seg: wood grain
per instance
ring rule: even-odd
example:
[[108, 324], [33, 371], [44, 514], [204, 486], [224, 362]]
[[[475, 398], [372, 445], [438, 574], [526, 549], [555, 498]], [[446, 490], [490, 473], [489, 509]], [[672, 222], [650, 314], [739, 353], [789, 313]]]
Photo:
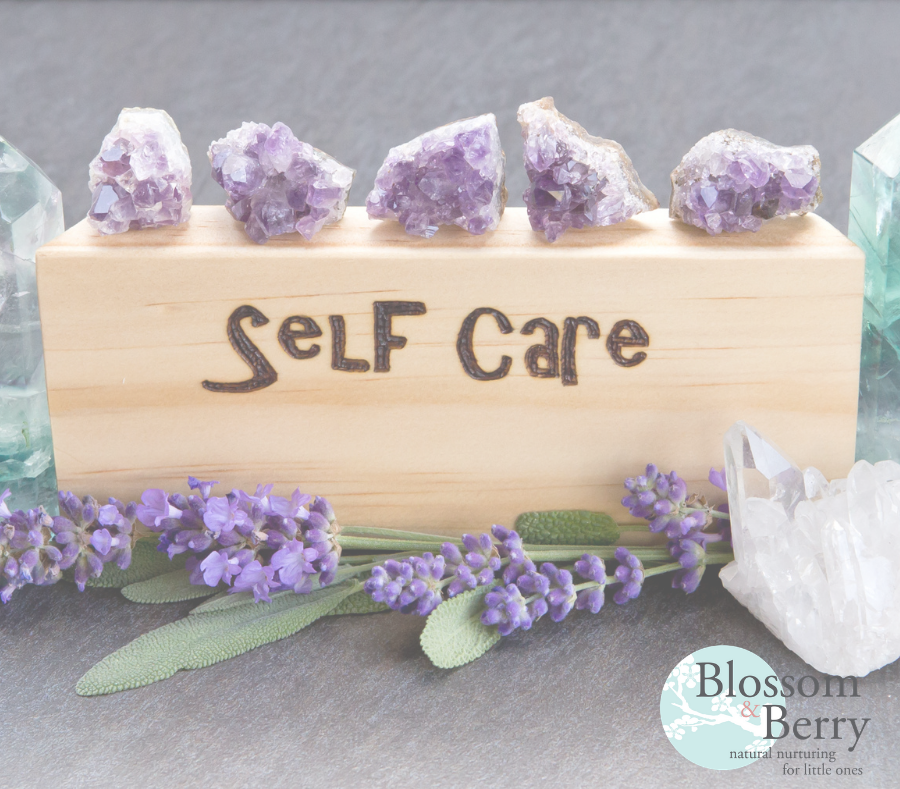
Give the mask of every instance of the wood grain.
[[[530, 230], [524, 209], [508, 209], [497, 232], [479, 237], [443, 227], [430, 241], [407, 236], [397, 224], [370, 221], [362, 208], [350, 208], [341, 224], [326, 228], [310, 243], [295, 234], [255, 246], [222, 207], [196, 206], [187, 226], [98, 237], [84, 221], [38, 251], [38, 274], [49, 396], [60, 486], [78, 492], [134, 498], [147, 486], [184, 490], [187, 474], [221, 480], [224, 489], [271, 480], [283, 494], [295, 486], [330, 497], [345, 523], [462, 531], [511, 522], [520, 511], [559, 508], [602, 509], [625, 521], [621, 481], [651, 460], [702, 488], [709, 466], [721, 464], [723, 432], [739, 418], [766, 432], [802, 465], [815, 464], [828, 476], [844, 476], [853, 462], [864, 261], [861, 251], [817, 215], [771, 222], [756, 234], [716, 237], [669, 220], [662, 209], [610, 228], [570, 232], [552, 246]], [[247, 392], [209, 391], [201, 382], [242, 382], [253, 376], [227, 339], [228, 316], [245, 305], [269, 319], [263, 326], [242, 320], [241, 329], [278, 374], [275, 383]], [[523, 336], [520, 329], [538, 317], [554, 323], [562, 347], [567, 318], [596, 320], [601, 337], [590, 340], [587, 324], [574, 325], [577, 385], [533, 374], [553, 361], [527, 349], [550, 341], [542, 328]], [[490, 307], [506, 316], [513, 330], [505, 335], [490, 314], [478, 318], [471, 341], [478, 363], [489, 372], [511, 359], [507, 376], [480, 381], [464, 371], [457, 348], [460, 327], [473, 310]], [[392, 314], [390, 336], [408, 338], [376, 366], [374, 302], [422, 302], [424, 314]], [[650, 337], [646, 347], [609, 344], [609, 335], [620, 321], [636, 321]], [[343, 316], [345, 361], [365, 360], [369, 369], [333, 369], [333, 316]], [[645, 351], [647, 359], [629, 368], [615, 362], [608, 344], [626, 358]], [[309, 351], [317, 343], [322, 352], [296, 357], [285, 348]]]

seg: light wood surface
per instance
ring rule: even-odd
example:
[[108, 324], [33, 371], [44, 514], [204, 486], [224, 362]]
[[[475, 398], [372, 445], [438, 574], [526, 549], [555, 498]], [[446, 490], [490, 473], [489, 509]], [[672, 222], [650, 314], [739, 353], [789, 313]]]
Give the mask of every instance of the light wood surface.
[[[620, 503], [623, 477], [639, 473], [648, 460], [677, 471], [701, 491], [710, 465], [722, 465], [722, 435], [735, 420], [743, 418], [767, 434], [802, 465], [816, 465], [829, 477], [845, 475], [853, 463], [864, 262], [862, 253], [826, 221], [814, 215], [768, 223], [759, 233], [716, 237], [671, 221], [663, 209], [609, 228], [570, 232], [552, 246], [530, 229], [524, 209], [508, 208], [497, 232], [480, 237], [444, 227], [430, 241], [407, 236], [397, 224], [370, 221], [359, 207], [308, 243], [295, 234], [255, 246], [222, 207], [196, 206], [187, 226], [99, 237], [84, 221], [38, 251], [38, 275], [49, 397], [60, 487], [81, 493], [135, 499], [146, 486], [185, 491], [187, 474], [223, 482], [220, 491], [272, 481], [282, 494], [296, 487], [331, 498], [343, 522], [461, 532], [511, 522], [523, 510], [561, 508], [601, 509], [631, 521]], [[521, 335], [526, 321], [545, 316], [563, 333], [565, 317], [595, 319], [601, 338], [589, 339], [584, 325], [576, 333], [577, 386], [529, 375], [524, 360], [527, 347], [544, 342], [544, 331]], [[252, 376], [225, 336], [228, 318], [241, 305], [252, 306], [270, 320], [265, 326], [240, 325], [277, 373], [276, 383], [247, 393], [208, 391], [201, 382], [241, 382]], [[377, 301], [423, 302], [427, 313], [393, 317], [392, 333], [409, 339], [405, 348], [390, 351], [390, 372], [376, 372], [373, 304]], [[456, 343], [465, 317], [481, 306], [502, 311], [515, 331], [503, 335], [490, 314], [478, 319], [471, 342], [479, 364], [488, 371], [510, 356], [509, 374], [497, 380], [474, 380], [463, 369]], [[616, 365], [606, 347], [611, 328], [625, 318], [639, 322], [649, 336], [646, 360], [632, 368]], [[314, 358], [292, 359], [277, 340], [284, 319], [297, 315], [314, 318], [323, 335], [295, 341], [298, 348], [322, 347]], [[369, 362], [366, 373], [332, 369], [332, 315], [345, 318], [347, 357]]]

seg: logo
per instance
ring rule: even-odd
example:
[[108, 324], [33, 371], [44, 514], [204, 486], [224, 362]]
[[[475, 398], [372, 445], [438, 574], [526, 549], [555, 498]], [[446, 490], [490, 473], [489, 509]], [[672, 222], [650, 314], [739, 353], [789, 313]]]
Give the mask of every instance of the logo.
[[757, 655], [745, 649], [726, 645], [720, 645], [701, 649], [684, 658], [672, 671], [664, 683], [660, 700], [660, 712], [663, 728], [670, 743], [686, 758], [698, 765], [714, 770], [730, 770], [751, 764], [760, 758], [771, 758], [770, 749], [776, 740], [771, 734], [772, 720], [784, 717], [785, 699], [781, 683], [769, 665]]

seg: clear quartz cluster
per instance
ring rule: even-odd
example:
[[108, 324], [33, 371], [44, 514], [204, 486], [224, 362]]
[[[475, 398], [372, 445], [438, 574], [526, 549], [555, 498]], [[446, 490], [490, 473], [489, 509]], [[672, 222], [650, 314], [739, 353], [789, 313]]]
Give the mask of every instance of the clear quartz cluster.
[[853, 156], [848, 237], [864, 251], [866, 260], [856, 457], [873, 462], [886, 459], [900, 460], [900, 115], [859, 147]]
[[247, 236], [262, 245], [272, 236], [298, 231], [308, 241], [326, 225], [339, 221], [343, 217], [355, 171], [327, 154], [296, 138], [289, 127], [280, 122], [271, 127], [265, 124], [245, 122], [237, 129], [230, 131], [224, 138], [211, 143], [208, 154], [214, 180], [227, 192], [226, 208], [236, 220], [243, 222]]
[[671, 175], [672, 193], [669, 209], [671, 217], [700, 228], [714, 235], [723, 232], [758, 231], [766, 220], [813, 211], [821, 201], [819, 154], [814, 147], [807, 145], [790, 147], [780, 146], [742, 131], [729, 129], [713, 133], [703, 138], [687, 153]]
[[63, 210], [60, 192], [39, 167], [0, 136], [0, 495], [8, 487], [13, 492], [6, 504], [13, 509], [28, 509], [42, 505], [55, 514], [57, 484], [44, 373], [42, 339], [36, 286], [35, 255], [38, 248], [64, 231]]
[[802, 471], [776, 447], [747, 424], [738, 421], [725, 436], [725, 461], [735, 560], [719, 572], [724, 586], [794, 652], [815, 668], [825, 674], [862, 676], [900, 658], [900, 463], [857, 461], [847, 478], [828, 482], [815, 467]]
[[608, 226], [628, 219], [638, 213], [658, 208], [658, 200], [642, 183], [627, 154], [617, 142], [589, 135], [583, 127], [558, 112], [551, 97], [519, 106], [518, 120], [522, 127], [525, 166], [531, 184], [523, 195], [532, 228], [545, 234], [549, 241], [554, 242], [569, 228]]
[[191, 185], [192, 175], [190, 159], [174, 121], [165, 111], [148, 108], [127, 108], [122, 110], [114, 127], [104, 139], [99, 153], [89, 167], [92, 203], [88, 216], [89, 223], [102, 234], [114, 234], [136, 229], [176, 225], [189, 220], [192, 203]]
[[505, 163], [495, 116], [486, 114], [446, 125], [425, 133], [409, 142], [391, 149], [377, 174], [374, 187], [367, 198], [366, 207], [370, 218], [399, 220], [408, 234], [431, 238], [441, 225], [458, 225], [475, 236], [496, 229], [506, 204]]

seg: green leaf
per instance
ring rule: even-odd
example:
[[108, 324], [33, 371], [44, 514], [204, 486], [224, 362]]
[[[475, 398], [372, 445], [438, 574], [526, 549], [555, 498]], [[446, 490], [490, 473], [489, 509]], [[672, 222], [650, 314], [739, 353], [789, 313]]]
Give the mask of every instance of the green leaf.
[[494, 627], [484, 626], [479, 619], [484, 606], [483, 599], [489, 588], [485, 586], [461, 594], [439, 605], [428, 617], [420, 638], [421, 646], [434, 665], [440, 668], [454, 668], [470, 662], [478, 658], [502, 638]]
[[375, 602], [370, 596], [363, 591], [359, 591], [343, 600], [339, 605], [327, 615], [332, 616], [351, 614], [365, 614], [376, 613], [391, 610], [385, 603]]
[[[254, 604], [254, 599], [251, 592], [243, 592], [232, 594], [222, 592], [191, 610], [191, 615], [227, 610], [232, 610], [239, 607]], [[345, 599], [333, 610], [326, 615], [365, 614], [381, 612], [390, 610], [386, 604], [373, 601], [364, 591], [359, 591]], [[273, 601], [284, 595], [295, 594], [291, 591], [275, 593], [271, 596]]]
[[[252, 605], [255, 601], [254, 596], [252, 592], [241, 592], [230, 594], [225, 590], [210, 598], [191, 610], [188, 614], [193, 615], [237, 608], [246, 605]], [[270, 596], [274, 600], [279, 594], [275, 594]]]
[[141, 582], [128, 585], [121, 590], [123, 595], [132, 602], [148, 604], [157, 604], [177, 602], [211, 596], [216, 593], [216, 589], [205, 585], [195, 585], [190, 583], [190, 573], [186, 570], [177, 570]]
[[[384, 603], [377, 603], [363, 591], [358, 591], [339, 603], [333, 611], [329, 611], [325, 616], [339, 616], [343, 614], [376, 614], [382, 611], [391, 611]], [[253, 605], [253, 592], [240, 592], [236, 594], [220, 593], [201, 604], [191, 610], [190, 614], [207, 614], [213, 611], [227, 611], [247, 605]], [[295, 594], [291, 592], [278, 592], [272, 595], [272, 601], [284, 595]]]
[[620, 533], [618, 525], [612, 517], [604, 513], [581, 510], [558, 510], [554, 511], [533, 511], [520, 514], [515, 523], [515, 528], [525, 543], [548, 545], [612, 545], [619, 539]]
[[[133, 545], [131, 565], [125, 570], [121, 570], [112, 562], [106, 564], [101, 575], [97, 578], [88, 579], [86, 585], [90, 587], [111, 588], [121, 588], [184, 567], [186, 555], [176, 555], [173, 560], [169, 559], [166, 553], [156, 551], [158, 537], [154, 536], [140, 539]], [[66, 571], [70, 581], [71, 571]]]
[[81, 696], [102, 695], [147, 685], [171, 676], [179, 670], [204, 667], [233, 657], [260, 646], [292, 635], [332, 610], [361, 587], [357, 581], [350, 581], [340, 585], [328, 587], [307, 595], [288, 594], [270, 603], [242, 606], [236, 609], [189, 616], [143, 635], [105, 658], [88, 671], [78, 682], [76, 692]]

